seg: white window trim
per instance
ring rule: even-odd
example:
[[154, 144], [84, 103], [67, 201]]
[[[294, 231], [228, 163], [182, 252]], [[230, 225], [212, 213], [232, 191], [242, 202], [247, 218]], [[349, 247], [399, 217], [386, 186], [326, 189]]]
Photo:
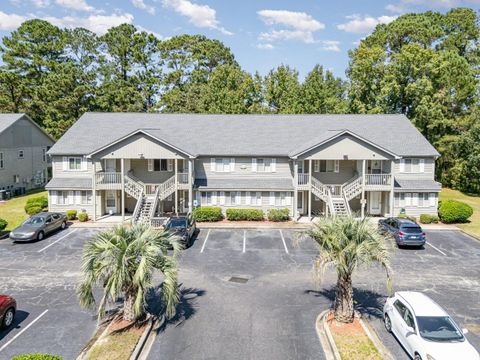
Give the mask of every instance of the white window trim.
[[[421, 173], [425, 173], [425, 159], [423, 158], [404, 158], [400, 159], [400, 173], [413, 174]], [[410, 160], [410, 171], [406, 171], [406, 160]], [[414, 161], [418, 163], [414, 165]]]
[[[168, 172], [172, 172], [174, 171], [173, 166], [173, 159], [157, 158], [159, 159], [148, 159], [147, 168], [148, 172], [164, 172], [162, 173]], [[167, 162], [167, 166], [166, 170], [162, 170], [161, 162], [162, 160], [166, 160]], [[159, 170], [155, 170], [154, 161], [156, 160], [160, 161], [160, 163]]]
[[[338, 173], [339, 171], [339, 160], [317, 160], [318, 164], [318, 172], [323, 173]], [[325, 171], [322, 171], [321, 168], [320, 163], [321, 161], [325, 161]], [[333, 165], [331, 168], [331, 170], [329, 170], [329, 164]]]
[[[86, 159], [80, 156], [66, 156], [62, 158], [63, 166], [63, 171], [72, 172], [83, 172], [87, 171], [87, 163]], [[70, 159], [80, 159], [80, 169], [70, 169]]]

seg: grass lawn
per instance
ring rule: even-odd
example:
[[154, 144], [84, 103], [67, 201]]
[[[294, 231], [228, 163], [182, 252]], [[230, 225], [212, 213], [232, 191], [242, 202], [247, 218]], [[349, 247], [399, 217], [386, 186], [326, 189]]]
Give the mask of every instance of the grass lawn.
[[459, 191], [446, 188], [443, 188], [440, 194], [440, 200], [456, 200], [461, 201], [468, 204], [472, 207], [474, 211], [469, 223], [463, 224], [457, 224], [456, 226], [462, 229], [466, 232], [474, 236], [480, 238], [480, 196], [476, 195], [467, 195]]
[[7, 202], [0, 203], [0, 217], [7, 221], [8, 223], [6, 230], [11, 231], [23, 222], [28, 216], [25, 212], [24, 207], [26, 202], [29, 198], [47, 195], [47, 191], [40, 191], [21, 196], [16, 197], [6, 201]]
[[128, 360], [130, 357], [138, 341], [142, 334], [142, 332], [125, 331], [109, 335], [94, 346], [88, 356], [88, 360], [101, 360], [105, 359], [114, 360]]

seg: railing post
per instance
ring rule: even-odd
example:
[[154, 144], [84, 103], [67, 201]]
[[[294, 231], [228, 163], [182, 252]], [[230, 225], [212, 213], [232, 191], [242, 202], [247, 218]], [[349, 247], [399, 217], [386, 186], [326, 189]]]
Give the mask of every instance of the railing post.
[[390, 217], [393, 217], [394, 215], [394, 171], [395, 161], [393, 160], [391, 161], [390, 178], [391, 187], [390, 196]]
[[175, 202], [174, 207], [176, 216], [177, 214], [178, 216], [178, 197], [177, 199], [178, 190], [177, 192], [178, 186], [178, 161], [176, 157], [174, 161], [175, 169], [175, 188], [174, 186], [175, 191], [174, 198]]
[[293, 160], [294, 170], [294, 188], [293, 207], [293, 216], [296, 221], [298, 217], [298, 169], [298, 164], [297, 160]]
[[93, 176], [92, 189], [93, 207], [93, 220], [95, 223], [96, 219], [96, 209], [97, 205], [96, 193], [96, 163], [94, 159], [92, 157], [92, 164]]
[[309, 220], [311, 220], [312, 210], [311, 212], [312, 202], [312, 161], [313, 160], [309, 159], [309, 180], [308, 203], [308, 214]]
[[122, 220], [122, 224], [125, 220], [125, 178], [124, 180], [125, 175], [124, 171], [125, 169], [124, 162], [124, 158], [121, 158], [121, 175], [120, 173], [121, 179], [121, 202], [122, 210], [121, 208]]
[[193, 183], [192, 178], [193, 180], [192, 171], [192, 159], [189, 159], [188, 162], [188, 187], [189, 185], [188, 194], [188, 198], [189, 204], [188, 202], [188, 207], [190, 214], [193, 210]]
[[366, 178], [366, 173], [365, 175], [366, 167], [366, 159], [362, 160], [362, 184], [361, 203], [361, 217], [364, 218], [365, 216], [365, 209], [366, 205], [365, 198], [365, 188], [366, 182], [365, 184]]

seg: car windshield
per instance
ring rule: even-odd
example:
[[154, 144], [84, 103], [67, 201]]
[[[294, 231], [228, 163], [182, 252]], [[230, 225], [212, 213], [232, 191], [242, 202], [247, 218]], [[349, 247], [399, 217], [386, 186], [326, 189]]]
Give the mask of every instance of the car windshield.
[[411, 234], [414, 233], [421, 233], [422, 231], [420, 227], [414, 226], [410, 226], [406, 227], [401, 227], [401, 231], [407, 233]]
[[451, 318], [447, 316], [427, 317], [429, 316], [417, 316], [417, 322], [420, 334], [424, 338], [428, 340], [441, 342], [456, 341], [462, 341], [464, 337], [461, 331], [457, 327]]
[[184, 219], [170, 219], [170, 221], [168, 222], [166, 227], [169, 228], [175, 228], [182, 227], [186, 227], [186, 220]]
[[24, 222], [24, 225], [40, 225], [44, 223], [44, 218], [42, 217], [32, 217], [28, 219]]

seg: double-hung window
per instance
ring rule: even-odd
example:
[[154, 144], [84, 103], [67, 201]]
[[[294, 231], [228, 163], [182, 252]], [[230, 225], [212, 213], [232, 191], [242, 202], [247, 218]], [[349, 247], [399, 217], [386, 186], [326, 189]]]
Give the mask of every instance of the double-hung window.
[[235, 159], [233, 158], [211, 158], [210, 163], [211, 163], [210, 168], [211, 166], [210, 171], [215, 172], [233, 172], [235, 168]]
[[425, 172], [425, 164], [424, 159], [412, 158], [406, 158], [400, 160], [400, 172], [405, 173], [421, 173]]
[[276, 192], [275, 195], [275, 205], [277, 206], [281, 206], [286, 205], [286, 199], [285, 192]]
[[252, 158], [252, 172], [269, 172], [273, 173], [276, 172], [276, 158]]
[[57, 195], [56, 200], [57, 200], [57, 204], [62, 205], [68, 205], [69, 203], [69, 191], [57, 191]]
[[212, 205], [212, 192], [202, 192], [202, 204], [203, 206], [208, 205]]
[[81, 204], [84, 205], [92, 204], [92, 192], [90, 191], [81, 191]]
[[339, 160], [314, 160], [313, 164], [314, 172], [320, 172], [324, 173], [329, 172], [339, 172]]
[[241, 192], [236, 192], [232, 191], [231, 193], [230, 191], [230, 204], [233, 205], [240, 205], [241, 203]]
[[82, 158], [78, 157], [72, 157], [68, 158], [68, 170], [74, 171], [78, 171], [82, 170]]

